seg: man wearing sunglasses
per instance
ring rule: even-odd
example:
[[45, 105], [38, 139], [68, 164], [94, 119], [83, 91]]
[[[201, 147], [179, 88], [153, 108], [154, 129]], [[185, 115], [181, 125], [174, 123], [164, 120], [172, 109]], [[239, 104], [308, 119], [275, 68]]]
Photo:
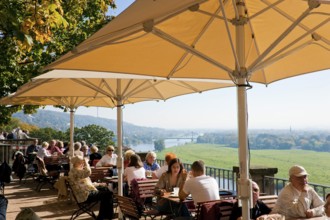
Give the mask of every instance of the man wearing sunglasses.
[[[255, 219], [254, 220], [263, 215], [268, 214], [271, 212], [271, 209], [260, 200], [259, 199], [259, 194], [260, 192], [258, 184], [256, 182], [252, 182], [253, 203], [253, 207], [251, 213], [251, 219]], [[239, 207], [239, 206], [238, 202], [236, 202], [233, 207], [232, 214], [231, 212], [230, 220], [241, 220], [242, 218], [242, 207]]]
[[285, 218], [309, 218], [319, 216], [321, 216], [323, 212], [323, 206], [324, 202], [318, 195], [313, 188], [308, 185], [308, 174], [304, 167], [297, 165], [290, 167], [289, 174], [289, 179], [290, 183], [283, 188], [280, 193], [277, 201], [272, 213], [278, 213], [285, 216]]

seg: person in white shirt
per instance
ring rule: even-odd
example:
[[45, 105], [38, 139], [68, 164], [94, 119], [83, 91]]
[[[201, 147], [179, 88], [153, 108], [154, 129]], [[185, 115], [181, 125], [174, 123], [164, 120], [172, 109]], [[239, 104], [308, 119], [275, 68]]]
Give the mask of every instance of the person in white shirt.
[[146, 177], [145, 169], [143, 166], [143, 164], [139, 155], [135, 154], [132, 154], [130, 158], [130, 162], [128, 166], [124, 171], [124, 180], [127, 181], [127, 182], [130, 187], [132, 179], [145, 179]]
[[97, 162], [96, 167], [115, 167], [117, 163], [117, 155], [113, 153], [114, 151], [114, 147], [110, 145], [106, 149], [106, 154]]
[[79, 142], [75, 142], [73, 148], [74, 146], [74, 156], [79, 156], [84, 157], [84, 155], [82, 151], [80, 150], [81, 148], [81, 143]]
[[37, 153], [38, 154], [36, 155], [42, 159], [44, 159], [44, 157], [51, 157], [51, 155], [49, 151], [47, 149], [49, 145], [47, 142], [43, 142]]
[[191, 167], [191, 173], [192, 177], [187, 180], [184, 185], [180, 187], [179, 194], [180, 201], [181, 200], [185, 200], [190, 193], [195, 204], [199, 203], [197, 202], [202, 202], [214, 200], [218, 200], [220, 199], [219, 192], [219, 188], [218, 184], [214, 178], [209, 176], [205, 176], [205, 166], [203, 161], [199, 160], [194, 162]]
[[323, 211], [323, 201], [313, 188], [308, 185], [308, 174], [304, 167], [297, 165], [290, 167], [289, 174], [289, 179], [290, 183], [283, 188], [280, 193], [277, 200], [276, 204], [271, 213], [277, 213], [285, 216], [285, 218], [310, 218], [322, 215]]

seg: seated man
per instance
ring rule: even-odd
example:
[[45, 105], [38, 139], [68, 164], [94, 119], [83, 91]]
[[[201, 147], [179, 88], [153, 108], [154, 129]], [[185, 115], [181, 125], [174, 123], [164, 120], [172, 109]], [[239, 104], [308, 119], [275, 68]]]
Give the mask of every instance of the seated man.
[[272, 213], [278, 213], [285, 216], [287, 218], [309, 218], [319, 216], [321, 216], [323, 212], [323, 201], [318, 195], [313, 188], [308, 185], [308, 173], [302, 166], [296, 165], [290, 168], [289, 173], [289, 179], [290, 183], [283, 188], [280, 193]]
[[205, 174], [205, 169], [204, 162], [200, 160], [194, 162], [191, 167], [191, 173], [192, 177], [187, 180], [183, 186], [183, 188], [181, 185], [179, 192], [179, 196], [180, 200], [184, 200], [190, 193], [195, 203], [202, 202], [213, 200], [218, 200], [220, 199], [219, 192], [219, 187], [216, 181], [213, 177], [207, 176]]
[[[253, 207], [251, 213], [251, 219], [255, 220], [256, 219], [262, 215], [269, 214], [271, 211], [271, 209], [261, 201], [257, 199], [259, 199], [259, 191], [260, 193], [259, 187], [256, 182], [252, 182], [253, 202]], [[241, 220], [242, 218], [242, 207], [239, 207], [238, 202], [236, 202], [233, 207], [233, 208], [232, 212], [230, 216], [230, 220]]]

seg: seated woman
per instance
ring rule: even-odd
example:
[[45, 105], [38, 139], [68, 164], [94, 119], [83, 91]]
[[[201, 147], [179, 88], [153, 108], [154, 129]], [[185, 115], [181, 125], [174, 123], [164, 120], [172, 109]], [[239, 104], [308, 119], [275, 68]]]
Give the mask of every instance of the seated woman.
[[102, 156], [99, 152], [98, 154], [98, 150], [97, 146], [93, 145], [90, 149], [91, 153], [89, 156], [89, 163], [91, 167], [93, 165], [93, 161], [95, 160], [99, 160], [103, 157]]
[[155, 152], [151, 151], [149, 151], [146, 156], [145, 161], [144, 160], [143, 165], [147, 173], [146, 172], [147, 177], [151, 177], [155, 175], [155, 171], [159, 169], [160, 167], [156, 160], [157, 156]]
[[114, 147], [111, 145], [106, 148], [106, 152], [104, 156], [100, 159], [96, 165], [96, 167], [112, 167], [116, 166], [117, 161], [117, 157], [119, 157], [114, 153]]
[[125, 168], [124, 173], [124, 181], [126, 181], [128, 187], [125, 187], [124, 192], [124, 193], [127, 197], [129, 189], [128, 188], [130, 187], [132, 179], [144, 179], [146, 178], [145, 171], [143, 164], [139, 156], [140, 155], [134, 154], [130, 156], [130, 161], [127, 168]]
[[71, 158], [72, 167], [69, 172], [69, 180], [72, 187], [73, 192], [76, 196], [79, 203], [87, 201], [87, 202], [100, 201], [100, 205], [99, 212], [97, 219], [98, 220], [108, 219], [112, 219], [113, 215], [113, 193], [105, 186], [98, 185], [92, 183], [89, 177], [91, 173], [91, 169], [86, 159], [81, 156], [75, 156]]
[[128, 167], [129, 162], [130, 160], [130, 156], [136, 153], [132, 150], [130, 149], [128, 150], [126, 150], [124, 154], [124, 170], [127, 166]]
[[41, 158], [42, 159], [44, 159], [46, 157], [51, 157], [51, 155], [49, 151], [46, 149], [50, 146], [49, 145], [47, 142], [43, 142], [37, 153], [37, 156]]
[[174, 216], [191, 216], [186, 206], [182, 203], [173, 202], [167, 199], [161, 197], [167, 192], [173, 192], [173, 189], [183, 187], [184, 184], [187, 178], [187, 173], [182, 164], [178, 158], [175, 158], [169, 161], [168, 170], [162, 174], [156, 186], [155, 192], [159, 197], [157, 203], [157, 210], [160, 212], [167, 212], [172, 209]]

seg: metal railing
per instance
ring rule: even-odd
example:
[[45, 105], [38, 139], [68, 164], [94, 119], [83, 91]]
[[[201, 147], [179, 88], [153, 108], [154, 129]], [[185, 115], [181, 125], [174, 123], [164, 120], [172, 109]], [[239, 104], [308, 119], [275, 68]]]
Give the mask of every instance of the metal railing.
[[22, 151], [25, 156], [25, 154], [26, 150], [29, 145], [32, 144], [35, 139], [36, 138], [32, 138], [30, 139], [20, 139], [0, 140], [0, 162], [6, 161], [11, 164], [12, 162], [12, 154], [18, 150]]
[[[206, 166], [206, 174], [215, 178], [218, 182], [219, 188], [227, 190], [236, 191], [236, 180], [237, 178], [236, 173], [229, 169], [226, 169]], [[274, 194], [278, 195], [281, 190], [290, 180], [283, 178], [279, 178], [268, 176], [264, 176], [262, 183], [263, 185], [261, 188], [264, 191], [261, 193], [270, 195]], [[314, 189], [318, 194], [321, 197], [325, 200], [326, 195], [330, 192], [330, 186], [313, 183], [309, 183], [310, 186], [314, 188]], [[191, 169], [191, 163], [183, 163], [184, 168], [188, 171], [192, 170]], [[159, 164], [162, 165], [166, 162], [163, 160], [158, 160]]]

